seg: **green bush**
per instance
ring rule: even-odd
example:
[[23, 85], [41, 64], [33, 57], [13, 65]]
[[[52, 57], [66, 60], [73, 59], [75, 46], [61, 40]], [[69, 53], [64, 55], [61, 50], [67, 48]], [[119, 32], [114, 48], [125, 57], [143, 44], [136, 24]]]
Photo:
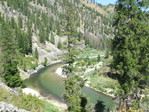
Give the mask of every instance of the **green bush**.
[[44, 101], [37, 98], [37, 97], [30, 95], [26, 95], [21, 93], [20, 92], [18, 96], [11, 94], [7, 91], [4, 89], [0, 87], [0, 101], [3, 101], [11, 104], [19, 108], [19, 109], [23, 109], [33, 112], [44, 112], [44, 105], [45, 107]]
[[45, 112], [59, 112], [59, 110], [57, 109], [58, 108], [53, 105], [47, 102], [45, 102]]
[[16, 107], [17, 105], [18, 108], [22, 108], [29, 111], [34, 112], [43, 112], [44, 110], [44, 101], [37, 98], [37, 97], [30, 95], [20, 94], [19, 99], [18, 96], [14, 96], [12, 99], [16, 102], [14, 103]]

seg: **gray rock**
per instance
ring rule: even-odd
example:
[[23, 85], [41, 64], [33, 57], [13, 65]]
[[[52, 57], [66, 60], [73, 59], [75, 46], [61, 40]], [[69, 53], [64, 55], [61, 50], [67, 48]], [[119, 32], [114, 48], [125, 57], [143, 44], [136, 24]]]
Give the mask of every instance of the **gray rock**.
[[6, 90], [10, 93], [14, 95], [18, 96], [19, 93], [16, 91], [12, 89], [6, 85], [2, 82], [0, 80], [0, 87], [1, 87]]
[[11, 104], [8, 104], [4, 102], [0, 102], [0, 112], [30, 112], [22, 109], [19, 109]]

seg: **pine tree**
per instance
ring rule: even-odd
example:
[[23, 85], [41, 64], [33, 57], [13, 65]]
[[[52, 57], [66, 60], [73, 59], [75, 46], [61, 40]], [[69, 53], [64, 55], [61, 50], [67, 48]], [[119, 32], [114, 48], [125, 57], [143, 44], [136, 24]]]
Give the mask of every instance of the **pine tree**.
[[11, 61], [6, 64], [4, 64], [4, 71], [3, 76], [8, 86], [13, 87], [18, 87], [22, 85], [22, 82], [20, 78], [19, 72], [17, 68], [17, 61]]
[[14, 18], [12, 16], [11, 21], [12, 28], [15, 28], [16, 27], [16, 23]]
[[54, 24], [53, 26], [54, 21], [53, 16], [50, 16], [50, 31], [53, 31], [53, 28]]
[[75, 16], [75, 12], [72, 5], [71, 1], [66, 0], [66, 13], [65, 11], [66, 15], [65, 14], [66, 21], [66, 25], [65, 34], [66, 34], [68, 38], [67, 43], [67, 53], [65, 55], [64, 61], [65, 61], [67, 65], [65, 66], [64, 67], [64, 71], [68, 77], [65, 81], [65, 95], [64, 93], [65, 99], [68, 103], [68, 111], [71, 112], [82, 112], [83, 109], [84, 111], [86, 106], [83, 106], [81, 105], [82, 101], [81, 93], [81, 89], [84, 85], [84, 80], [79, 76], [75, 74], [74, 75], [75, 67], [74, 65], [73, 65], [76, 59], [77, 53], [76, 46], [75, 48], [77, 38], [76, 37], [76, 25]]
[[57, 35], [61, 35], [61, 30], [59, 21], [57, 21], [56, 26], [57, 31]]
[[47, 61], [48, 61], [46, 57], [45, 56], [43, 66], [47, 66]]
[[45, 30], [43, 26], [41, 26], [40, 29], [39, 33], [40, 41], [40, 42], [45, 44], [46, 38], [46, 34]]
[[18, 46], [21, 54], [22, 53], [24, 55], [29, 53], [29, 44], [28, 35], [21, 30], [19, 29], [21, 28], [16, 27], [15, 30], [15, 34], [17, 38]]
[[49, 41], [49, 36], [50, 30], [49, 26], [47, 26], [46, 31], [46, 40]]
[[83, 98], [85, 98], [85, 100], [87, 100], [86, 97], [84, 97], [82, 96], [81, 89], [84, 85], [85, 81], [83, 81], [83, 80], [80, 76], [73, 74], [72, 73], [70, 77], [67, 77], [69, 78], [65, 80], [65, 89], [66, 91], [64, 96], [66, 100], [68, 103], [68, 111], [71, 112], [85, 112], [86, 108], [86, 102], [84, 106], [82, 103], [83, 103]]
[[52, 44], [55, 44], [55, 38], [53, 33], [51, 31], [51, 40], [50, 40]]
[[[133, 93], [133, 94], [137, 93], [140, 88], [141, 87], [146, 85], [146, 83], [141, 83], [143, 82], [141, 81], [146, 82], [145, 80], [148, 78], [147, 74], [149, 74], [148, 67], [146, 63], [149, 63], [149, 59], [148, 55], [149, 49], [149, 37], [148, 39], [149, 31], [149, 19], [147, 15], [147, 10], [144, 10], [148, 7], [149, 1], [141, 0], [143, 1], [129, 0], [119, 0], [116, 5], [116, 10], [114, 26], [115, 28], [115, 37], [113, 41], [112, 42], [112, 48], [113, 62], [112, 66], [116, 71], [118, 75], [118, 80], [121, 86], [122, 91], [121, 93], [122, 99], [123, 97], [123, 103], [126, 103], [126, 108], [128, 107], [127, 102], [124, 102], [128, 98], [128, 94]], [[135, 100], [139, 103], [138, 99], [133, 99]]]
[[81, 41], [82, 37], [83, 39], [83, 35], [80, 31], [78, 34], [78, 41]]
[[107, 49], [106, 51], [105, 58], [109, 58], [109, 50]]
[[89, 37], [85, 37], [85, 45], [89, 45], [90, 39], [89, 41]]
[[3, 54], [2, 55], [3, 64], [4, 70], [3, 75], [2, 75], [8, 86], [13, 87], [18, 87], [22, 85], [22, 81], [20, 77], [19, 73], [17, 69], [17, 65], [18, 61], [17, 63], [18, 55], [18, 47], [14, 30], [8, 22], [6, 24], [5, 21], [1, 19], [3, 18], [0, 18], [1, 21], [0, 26], [0, 36], [2, 44], [2, 46], [1, 44]]
[[22, 18], [19, 16], [18, 19], [18, 24], [19, 28], [23, 28]]
[[28, 53], [32, 53], [32, 25], [30, 21], [28, 21], [27, 25], [28, 33], [28, 37], [27, 41], [29, 45], [28, 49]]
[[100, 55], [98, 55], [97, 60], [99, 63], [101, 60], [101, 59]]
[[32, 52], [31, 48], [32, 50], [31, 46], [32, 46], [30, 43], [31, 39], [29, 42], [28, 35], [24, 33], [22, 33], [23, 39], [22, 38], [23, 43], [22, 41], [23, 46], [22, 44], [23, 52], [25, 54], [27, 54]]
[[62, 45], [61, 41], [59, 41], [57, 46], [59, 50], [60, 49], [62, 48]]
[[37, 60], [39, 56], [37, 48], [35, 50], [35, 57]]

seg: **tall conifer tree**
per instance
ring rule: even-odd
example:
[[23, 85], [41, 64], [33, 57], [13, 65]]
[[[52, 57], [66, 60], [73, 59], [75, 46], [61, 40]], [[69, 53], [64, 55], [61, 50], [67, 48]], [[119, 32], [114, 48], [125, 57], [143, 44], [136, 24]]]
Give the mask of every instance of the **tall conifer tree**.
[[19, 28], [23, 28], [22, 18], [19, 16], [18, 19], [18, 24]]
[[[115, 10], [115, 20], [114, 24], [115, 30], [115, 37], [112, 43], [112, 48], [113, 62], [112, 66], [116, 71], [118, 75], [118, 79], [120, 83], [122, 91], [121, 94], [123, 103], [125, 103], [127, 109], [127, 102], [124, 102], [128, 97], [129, 94], [133, 94], [138, 93], [139, 89], [145, 86], [147, 82], [143, 83], [142, 84], [142, 80], [144, 82], [148, 77], [149, 72], [148, 70], [149, 66], [147, 64], [149, 61], [148, 52], [149, 54], [149, 31], [149, 18], [147, 14], [147, 10], [145, 10], [149, 5], [149, 1], [145, 0], [118, 0]], [[137, 97], [135, 100], [139, 103], [139, 101]]]
[[65, 81], [65, 95], [64, 95], [66, 100], [68, 104], [68, 111], [71, 112], [81, 112], [85, 111], [85, 106], [81, 104], [84, 104], [84, 102], [82, 103], [84, 97], [82, 97], [81, 89], [84, 85], [84, 80], [78, 75], [77, 75], [74, 73], [75, 69], [74, 63], [76, 59], [77, 53], [77, 51], [76, 46], [75, 48], [77, 38], [76, 37], [76, 24], [77, 22], [75, 18], [75, 11], [72, 5], [74, 4], [70, 3], [73, 1], [66, 0], [66, 7], [65, 11], [66, 15], [65, 14], [66, 22], [65, 26], [66, 25], [65, 33], [67, 36], [68, 37], [67, 42], [67, 52], [65, 56], [64, 61], [65, 61], [67, 65], [64, 68], [64, 70], [67, 76], [68, 76], [66, 80]]
[[37, 48], [35, 50], [35, 54], [34, 54], [36, 59], [38, 59], [39, 56]]
[[0, 30], [0, 36], [2, 43], [1, 47], [2, 46], [3, 57], [2, 61], [3, 59], [3, 65], [4, 69], [3, 73], [3, 77], [5, 80], [8, 86], [13, 87], [17, 87], [22, 85], [22, 82], [17, 69], [17, 61], [18, 55], [17, 57], [18, 48], [17, 39], [16, 39], [14, 30], [11, 26], [11, 24], [5, 23], [4, 20], [1, 19]]
[[32, 53], [32, 25], [30, 21], [29, 20], [27, 24], [28, 34], [28, 40], [29, 46], [28, 53]]

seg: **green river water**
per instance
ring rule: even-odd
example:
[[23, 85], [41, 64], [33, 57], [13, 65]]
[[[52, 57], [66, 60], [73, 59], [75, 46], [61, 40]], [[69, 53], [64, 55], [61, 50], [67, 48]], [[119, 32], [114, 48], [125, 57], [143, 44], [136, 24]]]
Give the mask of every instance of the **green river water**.
[[[63, 98], [64, 88], [64, 82], [63, 78], [59, 77], [55, 72], [58, 67], [62, 66], [62, 64], [53, 64], [51, 65], [50, 65], [45, 68], [40, 69], [37, 73], [33, 74], [30, 78], [25, 80], [24, 83], [27, 87], [34, 89], [40, 92], [41, 95], [49, 99], [53, 99], [57, 100], [61, 102], [64, 102]], [[114, 107], [114, 103], [111, 98], [102, 94], [98, 92], [93, 90], [93, 89], [86, 87], [85, 86], [82, 90], [83, 92], [88, 98], [90, 104], [96, 105], [97, 101], [102, 102], [104, 109], [104, 110], [109, 109], [113, 109]]]

